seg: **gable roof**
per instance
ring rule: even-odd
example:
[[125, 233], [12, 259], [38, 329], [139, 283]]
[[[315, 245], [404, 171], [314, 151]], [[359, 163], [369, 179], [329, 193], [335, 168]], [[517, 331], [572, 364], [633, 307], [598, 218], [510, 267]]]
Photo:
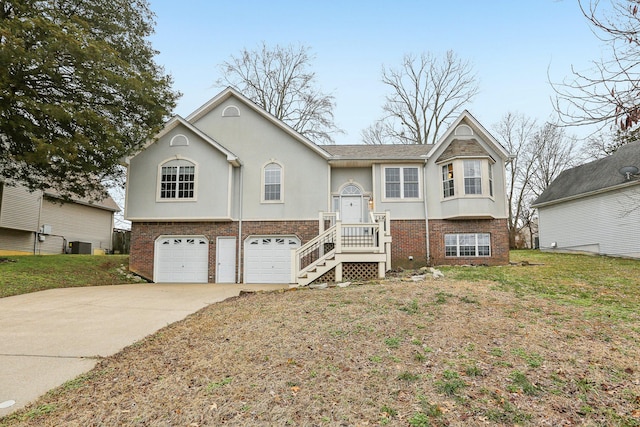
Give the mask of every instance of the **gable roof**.
[[619, 171], [624, 166], [635, 166], [640, 168], [640, 141], [622, 145], [613, 155], [597, 160], [564, 171], [549, 185], [531, 207], [538, 207], [599, 193], [605, 191], [609, 191], [627, 186], [640, 184], [640, 180], [636, 179], [627, 180]]
[[457, 157], [482, 157], [491, 156], [487, 152], [475, 138], [465, 140], [453, 139], [436, 161], [437, 163]]
[[190, 123], [194, 123], [206, 115], [222, 103], [231, 97], [235, 97], [245, 105], [294, 138], [326, 159], [330, 156], [324, 149], [299, 133], [288, 125], [271, 114], [262, 108], [233, 88], [228, 87], [213, 98], [190, 114], [186, 119]]
[[[427, 155], [429, 158], [433, 156], [436, 151], [455, 131], [460, 124], [464, 122], [469, 125], [474, 130], [474, 134], [480, 134], [483, 140], [492, 146], [493, 150], [505, 160], [509, 158], [510, 154], [503, 145], [492, 136], [468, 110], [464, 110], [456, 120], [451, 124], [447, 130], [432, 147]], [[484, 153], [486, 156], [488, 153]]]
[[227, 157], [227, 161], [235, 166], [239, 166], [240, 162], [237, 156], [212, 138], [194, 126], [188, 121], [184, 119], [179, 115], [175, 115], [165, 124], [163, 128], [154, 138], [147, 141], [141, 150], [132, 156], [126, 159], [126, 163], [129, 163], [130, 158], [134, 157], [155, 142], [175, 128], [180, 125], [182, 125], [219, 151]]
[[[105, 210], [113, 212], [118, 212], [122, 210], [110, 195], [101, 200], [93, 200], [87, 197], [81, 199], [77, 198], [73, 198], [70, 200], [64, 202], [69, 203], [69, 202], [91, 207]], [[47, 196], [58, 199], [63, 200], [60, 196], [51, 190], [48, 190], [43, 193]]]

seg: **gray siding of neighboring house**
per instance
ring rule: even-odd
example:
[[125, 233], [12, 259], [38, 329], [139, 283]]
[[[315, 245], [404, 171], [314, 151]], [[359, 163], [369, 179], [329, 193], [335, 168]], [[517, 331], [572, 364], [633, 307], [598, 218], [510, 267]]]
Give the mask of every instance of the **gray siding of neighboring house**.
[[[30, 192], [23, 187], [14, 187], [4, 186], [2, 194], [2, 204], [0, 208], [0, 253], [7, 254], [62, 254], [70, 241], [80, 241], [92, 243], [92, 249], [100, 249], [111, 250], [111, 238], [113, 227], [113, 211], [75, 203], [61, 203], [55, 199], [43, 197], [41, 191]], [[51, 225], [51, 234], [44, 236], [44, 241], [37, 240], [37, 233], [44, 224]]]
[[3, 185], [2, 198], [0, 204], [0, 227], [9, 228], [33, 232], [38, 230], [39, 224], [40, 202], [42, 195], [41, 191], [30, 192], [23, 187]]
[[618, 190], [547, 206], [539, 207], [539, 215], [540, 249], [545, 250], [553, 250], [552, 243], [556, 243], [558, 251], [572, 251], [587, 252], [605, 255], [640, 258], [640, 192], [640, 188], [636, 187]]
[[17, 230], [5, 228], [0, 228], [0, 254], [3, 255], [30, 254], [34, 254], [34, 245], [35, 233], [30, 231]]
[[38, 253], [63, 253], [63, 247], [68, 249], [68, 242], [77, 241], [91, 243], [92, 251], [99, 249], [110, 251], [112, 247], [113, 215], [112, 211], [74, 203], [61, 203], [44, 198], [41, 219], [42, 224], [52, 225], [52, 234], [45, 237], [45, 241], [38, 244]]

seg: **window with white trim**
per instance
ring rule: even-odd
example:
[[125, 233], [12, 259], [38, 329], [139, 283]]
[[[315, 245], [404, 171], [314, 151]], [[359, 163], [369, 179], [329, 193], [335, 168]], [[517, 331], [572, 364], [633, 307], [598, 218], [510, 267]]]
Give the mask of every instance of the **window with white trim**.
[[185, 160], [173, 160], [162, 165], [160, 172], [160, 199], [191, 199], [195, 198], [195, 164]]
[[442, 166], [443, 193], [445, 198], [454, 196], [455, 194], [454, 187], [454, 183], [453, 162]]
[[482, 162], [479, 160], [463, 160], [464, 180], [464, 187], [466, 195], [478, 195], [482, 194], [482, 170], [481, 166]]
[[384, 167], [385, 191], [385, 198], [420, 198], [419, 167]]
[[445, 234], [445, 256], [450, 257], [473, 257], [490, 256], [490, 233], [464, 233], [462, 234]]
[[276, 163], [270, 163], [264, 167], [263, 181], [264, 183], [264, 190], [263, 197], [264, 201], [276, 202], [282, 200], [282, 167]]
[[492, 198], [494, 194], [493, 191], [493, 164], [490, 163], [489, 166], [488, 173], [489, 181], [488, 179], [489, 187], [489, 194]]

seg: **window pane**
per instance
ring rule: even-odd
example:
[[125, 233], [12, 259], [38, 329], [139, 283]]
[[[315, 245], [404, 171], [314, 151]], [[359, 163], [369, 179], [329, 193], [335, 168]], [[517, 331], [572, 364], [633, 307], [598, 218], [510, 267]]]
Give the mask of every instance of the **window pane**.
[[401, 198], [400, 175], [400, 168], [385, 168], [385, 196], [388, 198]]
[[176, 193], [177, 170], [178, 168], [174, 166], [166, 166], [161, 168], [161, 187], [160, 198], [174, 198]]
[[409, 183], [405, 182], [404, 185], [404, 197], [407, 198], [419, 198], [419, 184], [417, 183]]
[[400, 168], [386, 168], [385, 171], [385, 176], [386, 182], [400, 182]]
[[449, 234], [445, 235], [445, 256], [458, 256], [457, 249], [457, 239], [458, 235], [454, 234]]
[[493, 165], [491, 164], [489, 164], [489, 192], [490, 196], [493, 196]]
[[464, 178], [465, 194], [482, 194], [481, 183], [481, 160], [464, 160], [463, 164], [464, 166]]
[[387, 198], [400, 198], [401, 196], [400, 187], [400, 183], [391, 183], [387, 182], [385, 186], [385, 193]]
[[481, 185], [481, 178], [466, 178], [464, 179], [465, 185], [465, 194], [482, 194]]
[[443, 195], [445, 198], [454, 196], [454, 189], [453, 168], [453, 164], [450, 163], [442, 167], [443, 191]]
[[269, 184], [265, 185], [265, 200], [280, 200], [280, 185], [278, 184]]
[[445, 235], [445, 256], [475, 257], [478, 256], [490, 256], [490, 234], [486, 233], [480, 233], [476, 234], [472, 233], [467, 233], [463, 234], [449, 234]]
[[179, 180], [178, 191], [177, 198], [193, 198], [194, 194], [195, 166], [179, 166]]
[[403, 168], [404, 188], [404, 198], [419, 198], [419, 187], [418, 168], [410, 168]]
[[264, 200], [270, 201], [274, 201], [281, 200], [281, 168], [278, 164], [271, 163], [265, 167], [264, 174]]

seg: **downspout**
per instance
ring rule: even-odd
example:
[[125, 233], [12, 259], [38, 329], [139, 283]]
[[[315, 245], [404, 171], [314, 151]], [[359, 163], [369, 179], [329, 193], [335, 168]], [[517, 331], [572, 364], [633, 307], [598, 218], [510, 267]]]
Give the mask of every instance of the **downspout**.
[[237, 271], [237, 278], [236, 283], [241, 283], [241, 275], [242, 265], [241, 261], [242, 237], [243, 206], [243, 166], [244, 165], [240, 164], [239, 175], [239, 193], [240, 191], [239, 200], [239, 208], [238, 231], [238, 238], [237, 259], [236, 263]]
[[430, 250], [430, 241], [429, 225], [427, 195], [426, 187], [427, 181], [427, 169], [428, 157], [425, 161], [423, 176], [423, 197], [425, 220], [425, 225], [426, 251], [427, 265], [431, 265]]
[[37, 229], [34, 233], [34, 244], [33, 255], [37, 255], [37, 247], [39, 239], [39, 236], [41, 224], [40, 225], [41, 220], [42, 208], [43, 206], [44, 192], [42, 192], [40, 199], [38, 217]]

